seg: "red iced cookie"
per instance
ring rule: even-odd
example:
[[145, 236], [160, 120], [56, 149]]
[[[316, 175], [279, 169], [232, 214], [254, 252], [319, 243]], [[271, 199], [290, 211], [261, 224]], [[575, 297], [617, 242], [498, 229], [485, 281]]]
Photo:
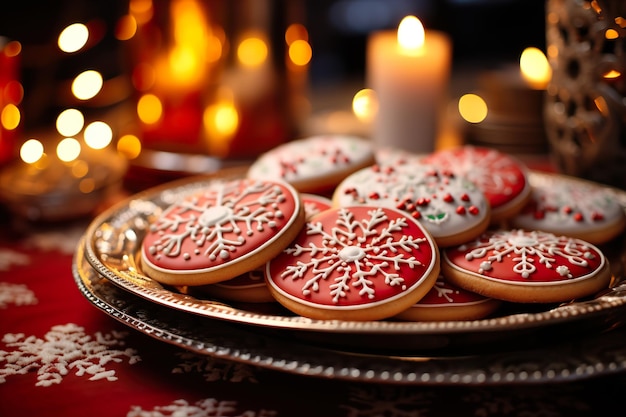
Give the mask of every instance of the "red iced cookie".
[[448, 169], [458, 175], [464, 176], [473, 182], [486, 196], [491, 206], [491, 223], [498, 223], [511, 217], [520, 211], [529, 198], [531, 189], [527, 176], [527, 171], [524, 165], [516, 159], [504, 153], [494, 149], [466, 145], [462, 147], [438, 151], [424, 158], [423, 162], [436, 165], [444, 169]]
[[261, 181], [245, 179], [225, 182], [217, 181], [209, 184], [206, 189], [180, 200], [168, 208], [155, 220], [143, 241], [141, 255], [142, 267], [148, 275], [158, 281], [173, 285], [201, 285], [223, 281], [261, 266], [269, 259], [282, 251], [299, 232], [304, 222], [304, 210], [298, 193], [289, 185], [281, 181]]
[[305, 214], [307, 219], [319, 213], [332, 207], [332, 200], [326, 197], [320, 195], [307, 193], [301, 193], [301, 198], [304, 206]]
[[234, 278], [217, 283], [198, 287], [200, 291], [214, 297], [229, 301], [252, 303], [262, 303], [275, 301], [268, 289], [264, 277], [264, 266], [240, 275]]
[[441, 275], [431, 290], [417, 303], [407, 309], [395, 317], [402, 320], [419, 321], [445, 321], [474, 320], [484, 318], [493, 312], [502, 304], [501, 300], [497, 300], [468, 291], [448, 282]]
[[536, 303], [561, 302], [588, 296], [608, 287], [611, 277], [608, 261], [600, 250], [591, 244], [581, 240], [539, 231], [503, 230], [486, 232], [473, 242], [445, 250], [442, 255], [442, 274], [452, 283], [466, 289], [489, 297], [516, 302]]
[[327, 210], [307, 221], [303, 230], [290, 246], [267, 264], [266, 277], [270, 290], [276, 299], [287, 308], [303, 316], [321, 319], [358, 320], [375, 320], [390, 317], [409, 307], [423, 297], [435, 283], [439, 270], [439, 256], [437, 247], [428, 232], [408, 214], [392, 208], [365, 206], [354, 206]]

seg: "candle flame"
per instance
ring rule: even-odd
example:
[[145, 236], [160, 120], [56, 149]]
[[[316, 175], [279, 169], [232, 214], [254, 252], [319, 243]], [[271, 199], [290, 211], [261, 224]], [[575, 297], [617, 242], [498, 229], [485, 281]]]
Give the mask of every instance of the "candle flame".
[[552, 76], [552, 71], [548, 61], [542, 51], [534, 47], [528, 47], [522, 53], [520, 59], [520, 68], [522, 76], [531, 87], [535, 89], [542, 89], [546, 87]]
[[423, 47], [425, 40], [425, 30], [420, 20], [414, 16], [407, 16], [403, 18], [398, 27], [397, 36], [398, 45], [400, 46], [401, 50], [407, 53], [419, 53]]

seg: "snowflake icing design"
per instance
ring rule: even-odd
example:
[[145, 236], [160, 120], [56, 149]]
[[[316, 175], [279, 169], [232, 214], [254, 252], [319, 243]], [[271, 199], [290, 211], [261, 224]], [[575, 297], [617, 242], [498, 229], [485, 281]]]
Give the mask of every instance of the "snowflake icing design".
[[11, 351], [0, 350], [0, 364], [5, 363], [0, 370], [0, 383], [5, 383], [8, 376], [21, 375], [37, 370], [37, 386], [47, 387], [52, 385], [61, 383], [64, 377], [72, 371], [78, 376], [89, 376], [90, 381], [105, 379], [109, 381], [116, 381], [115, 370], [105, 368], [109, 362], [121, 362], [125, 357], [131, 365], [140, 360], [133, 349], [127, 348], [123, 350], [116, 349], [123, 346], [124, 333], [114, 332], [107, 334], [97, 332], [93, 337], [85, 333], [83, 328], [71, 323], [70, 324], [53, 326], [43, 339], [22, 334], [4, 334], [2, 341], [8, 347], [17, 348]]
[[440, 170], [433, 166], [423, 165], [417, 168], [401, 165], [395, 167], [376, 165], [364, 169], [349, 177], [344, 184], [341, 190], [343, 194], [341, 204], [345, 206], [357, 204], [387, 204], [404, 211], [427, 226], [466, 225], [471, 217], [473, 223], [479, 222], [485, 210], [485, 197], [476, 185], [463, 176], [458, 176], [448, 170]]
[[466, 148], [464, 152], [457, 152], [445, 151], [435, 155], [435, 160], [438, 165], [448, 168], [459, 174], [467, 177], [481, 189], [486, 193], [497, 194], [513, 194], [513, 186], [517, 186], [520, 181], [524, 181], [523, 173], [509, 157], [493, 150], [488, 150], [482, 151], [470, 148]]
[[[269, 182], [246, 182], [242, 189], [238, 180], [229, 183], [221, 184], [203, 195], [190, 198], [176, 204], [162, 216], [151, 227], [151, 232], [159, 235], [158, 239], [152, 242], [147, 251], [157, 260], [163, 256], [174, 258], [181, 256], [187, 261], [193, 256], [201, 255], [213, 262], [220, 260], [227, 261], [237, 249], [246, 243], [246, 237], [277, 229], [277, 222], [284, 218], [285, 214], [279, 209], [279, 204], [286, 201], [285, 193], [279, 185]], [[185, 241], [192, 243], [190, 252], [184, 252]]]
[[399, 240], [393, 236], [407, 227], [407, 219], [403, 217], [390, 220], [381, 207], [368, 210], [369, 219], [356, 220], [353, 212], [345, 208], [339, 210], [336, 225], [330, 232], [326, 231], [322, 223], [313, 221], [306, 224], [306, 232], [308, 236], [322, 236], [321, 245], [310, 241], [307, 247], [297, 243], [284, 251], [296, 258], [308, 253], [309, 261], [297, 260], [296, 265], [288, 265], [281, 274], [281, 278], [295, 280], [305, 279], [300, 292], [305, 296], [320, 290], [320, 281], [334, 277], [334, 281], [329, 287], [333, 303], [337, 303], [342, 299], [346, 298], [351, 287], [359, 288], [359, 296], [374, 300], [376, 293], [373, 277], [382, 276], [386, 286], [406, 289], [405, 278], [398, 272], [402, 264], [412, 269], [425, 265], [410, 253], [420, 248], [420, 244], [427, 242], [426, 238], [403, 235]]
[[218, 400], [214, 398], [207, 398], [191, 404], [187, 400], [181, 399], [174, 401], [168, 405], [155, 407], [153, 410], [145, 410], [138, 406], [133, 406], [131, 410], [127, 413], [127, 417], [231, 417], [275, 417], [279, 414], [275, 411], [262, 409], [258, 411], [251, 410], [241, 411], [238, 402]]
[[26, 285], [20, 284], [15, 284], [3, 282], [0, 282], [0, 308], [6, 308], [9, 304], [13, 304], [17, 306], [32, 305], [37, 304], [38, 301], [35, 295]]
[[467, 261], [481, 260], [477, 273], [483, 274], [493, 269], [495, 263], [503, 263], [508, 260], [512, 261], [512, 271], [527, 280], [538, 269], [538, 265], [542, 265], [549, 270], [553, 270], [562, 278], [573, 278], [570, 267], [588, 267], [590, 260], [595, 259], [596, 255], [590, 246], [579, 240], [571, 238], [557, 236], [550, 233], [535, 231], [520, 230], [492, 232], [488, 240], [478, 239], [467, 248], [463, 245], [460, 250], [467, 249], [465, 257]]

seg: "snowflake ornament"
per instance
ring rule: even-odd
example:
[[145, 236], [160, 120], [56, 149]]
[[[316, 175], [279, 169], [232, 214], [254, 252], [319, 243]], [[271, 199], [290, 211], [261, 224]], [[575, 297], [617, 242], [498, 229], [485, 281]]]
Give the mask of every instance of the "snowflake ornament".
[[328, 210], [310, 219], [297, 239], [280, 255], [267, 264], [267, 279], [273, 289], [286, 298], [321, 309], [357, 310], [391, 302], [413, 292], [418, 299], [434, 285], [438, 271], [438, 251], [428, 233], [411, 217], [396, 209], [380, 207], [356, 206]]
[[142, 262], [149, 275], [158, 280], [177, 285], [202, 285], [231, 278], [245, 271], [231, 272], [245, 262], [247, 270], [261, 266], [263, 259], [261, 252], [279, 252], [282, 248], [276, 248], [272, 246], [276, 241], [290, 235], [295, 236], [304, 220], [304, 214], [299, 197], [294, 189], [286, 183], [273, 181], [235, 180], [234, 181], [213, 183], [200, 193], [189, 196], [176, 202], [161, 214], [152, 225], [142, 244]]
[[83, 328], [73, 324], [55, 326], [41, 339], [34, 336], [26, 336], [22, 334], [5, 334], [1, 341], [9, 348], [16, 348], [12, 350], [0, 350], [0, 383], [5, 383], [8, 376], [25, 375], [32, 371], [37, 371], [37, 381], [36, 385], [45, 387], [61, 383], [64, 377], [73, 372], [77, 377], [88, 376], [90, 381], [103, 380], [116, 381], [115, 371], [106, 367], [109, 362], [121, 362], [125, 358], [131, 365], [141, 360], [131, 348], [120, 349], [124, 344], [124, 334], [116, 332], [105, 334], [99, 332], [92, 336], [85, 333]]

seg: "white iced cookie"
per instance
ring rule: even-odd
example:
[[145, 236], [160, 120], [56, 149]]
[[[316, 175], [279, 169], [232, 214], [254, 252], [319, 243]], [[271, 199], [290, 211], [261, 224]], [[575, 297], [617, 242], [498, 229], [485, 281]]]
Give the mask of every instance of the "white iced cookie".
[[463, 243], [479, 235], [488, 227], [490, 219], [490, 206], [484, 194], [470, 181], [465, 178], [429, 165], [406, 165], [390, 166], [374, 165], [352, 174], [338, 185], [333, 195], [334, 206], [367, 205], [381, 205], [393, 207], [407, 212], [421, 223], [432, 235], [439, 246], [449, 246]]
[[332, 189], [348, 175], [357, 170], [375, 163], [374, 151], [370, 141], [358, 137], [341, 135], [319, 135], [296, 140], [285, 143], [263, 154], [252, 163], [247, 174], [248, 178], [261, 179], [279, 179], [289, 183], [300, 192], [321, 193]]
[[531, 200], [519, 214], [513, 218], [511, 222], [514, 227], [523, 228], [530, 230], [541, 230], [578, 238], [596, 244], [605, 243], [622, 233], [626, 225], [626, 215], [616, 193], [613, 189], [599, 184], [557, 175], [546, 175], [537, 178], [532, 185]]

